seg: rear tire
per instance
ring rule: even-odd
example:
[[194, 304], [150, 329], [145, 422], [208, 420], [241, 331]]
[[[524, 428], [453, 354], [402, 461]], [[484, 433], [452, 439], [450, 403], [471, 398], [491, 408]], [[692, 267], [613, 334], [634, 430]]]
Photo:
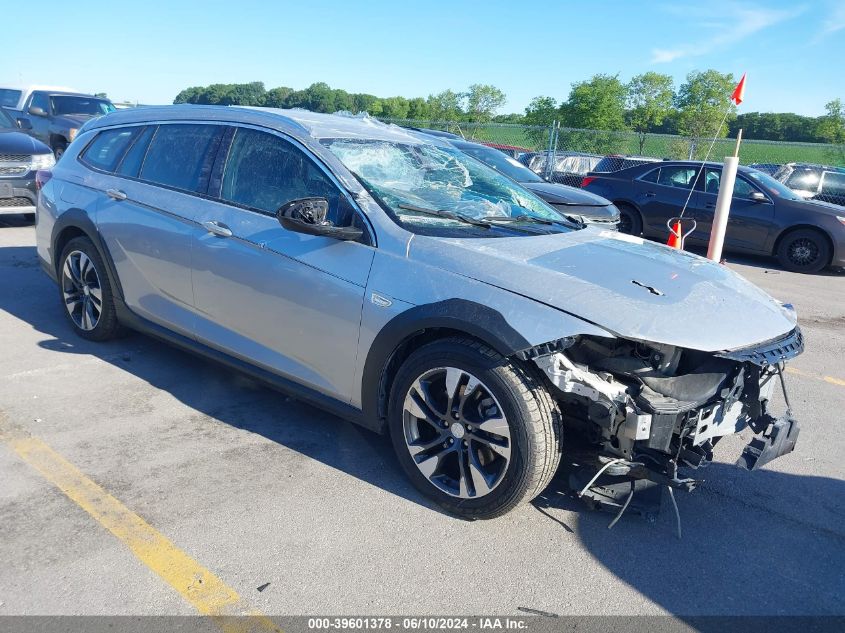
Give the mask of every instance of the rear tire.
[[103, 259], [94, 244], [86, 237], [77, 237], [66, 243], [59, 260], [58, 274], [59, 278], [59, 291], [64, 313], [76, 334], [83, 338], [96, 341], [104, 341], [121, 335], [123, 330], [118, 322], [113, 300], [113, 294]]
[[55, 141], [52, 148], [53, 150], [54, 156], [57, 162], [61, 157], [67, 148], [67, 142], [63, 140]]
[[817, 273], [827, 266], [831, 257], [831, 251], [826, 237], [817, 230], [809, 229], [797, 229], [789, 232], [780, 239], [776, 255], [781, 266], [788, 271], [804, 273]]
[[400, 368], [393, 383], [388, 410], [388, 425], [393, 445], [403, 469], [417, 489], [449, 513], [467, 519], [487, 519], [497, 517], [534, 498], [547, 486], [557, 469], [561, 455], [562, 429], [559, 411], [544, 385], [530, 372], [477, 341], [463, 338], [448, 338], [430, 343], [413, 352]]
[[624, 203], [617, 203], [616, 205], [620, 213], [619, 232], [637, 236], [642, 235], [643, 223], [640, 214], [634, 207]]

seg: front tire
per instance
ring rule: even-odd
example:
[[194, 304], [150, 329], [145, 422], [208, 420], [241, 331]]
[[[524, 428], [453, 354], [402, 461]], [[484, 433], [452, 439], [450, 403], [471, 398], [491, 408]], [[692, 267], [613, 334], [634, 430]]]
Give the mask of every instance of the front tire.
[[799, 229], [788, 232], [780, 241], [776, 254], [779, 262], [783, 268], [791, 272], [814, 273], [821, 271], [829, 263], [831, 255], [830, 247], [825, 236], [816, 230], [808, 229]]
[[548, 485], [560, 462], [562, 434], [560, 414], [548, 392], [537, 377], [479, 342], [470, 339], [450, 338], [430, 343], [415, 351], [401, 366], [394, 381], [388, 409], [388, 423], [393, 445], [402, 468], [419, 490], [449, 513], [468, 519], [484, 519], [497, 517], [534, 498]]
[[63, 249], [58, 270], [60, 295], [65, 314], [77, 335], [90, 340], [102, 341], [117, 337], [122, 330], [118, 322], [113, 300], [113, 294], [102, 257], [92, 242], [86, 237], [78, 237], [69, 241]]
[[617, 203], [616, 205], [620, 213], [620, 219], [618, 227], [619, 232], [636, 236], [641, 236], [643, 229], [643, 223], [640, 214], [636, 209], [629, 205], [621, 203]]

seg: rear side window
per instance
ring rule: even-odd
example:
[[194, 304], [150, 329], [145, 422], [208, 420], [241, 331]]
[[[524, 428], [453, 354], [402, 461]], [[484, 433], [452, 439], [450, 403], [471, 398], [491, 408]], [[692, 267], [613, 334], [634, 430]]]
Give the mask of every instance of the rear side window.
[[223, 131], [223, 126], [195, 124], [160, 125], [151, 142], [140, 172], [140, 179], [191, 192], [205, 192], [215, 153]]
[[141, 130], [137, 127], [130, 127], [107, 130], [100, 132], [84, 151], [81, 158], [83, 162], [94, 168], [109, 172], [113, 172], [128, 146]]
[[0, 89], [0, 107], [4, 107], [17, 108], [18, 102], [22, 94], [20, 90], [6, 89]]
[[152, 138], [157, 128], [156, 126], [150, 126], [143, 129], [126, 153], [117, 170], [119, 175], [137, 178], [139, 173], [148, 149]]
[[658, 181], [660, 172], [659, 168], [648, 172], [639, 179], [646, 182], [657, 183]]
[[802, 190], [815, 192], [817, 190], [820, 178], [819, 172], [815, 170], [798, 168], [791, 174], [785, 183], [790, 188], [796, 190]]
[[696, 169], [688, 167], [662, 167], [659, 171], [658, 184], [666, 186], [685, 188], [691, 188], [695, 179]]
[[829, 172], [825, 172], [823, 178], [821, 190], [821, 195], [828, 195], [845, 196], [845, 173]]

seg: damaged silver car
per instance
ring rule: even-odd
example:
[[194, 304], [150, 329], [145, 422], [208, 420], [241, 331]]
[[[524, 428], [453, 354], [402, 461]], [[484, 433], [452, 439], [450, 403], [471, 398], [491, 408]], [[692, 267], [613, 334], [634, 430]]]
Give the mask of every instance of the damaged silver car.
[[41, 266], [58, 284], [61, 309], [79, 336], [105, 341], [127, 326], [208, 356], [375, 431], [390, 433], [401, 466], [419, 490], [450, 512], [466, 518], [494, 518], [539, 495], [557, 471], [562, 457], [576, 466], [570, 477], [573, 489], [595, 504], [625, 510], [636, 497], [696, 487], [695, 470], [710, 462], [719, 439], [751, 426], [757, 436], [739, 457], [739, 465], [752, 470], [793, 449], [799, 428], [789, 411], [777, 417], [769, 407], [774, 388], [784, 388], [783, 363], [804, 349], [794, 312], [726, 268], [696, 256], [567, 218], [518, 184], [445, 143], [367, 118], [259, 108], [177, 106], [119, 111], [89, 122], [50, 175], [42, 174], [36, 234]]

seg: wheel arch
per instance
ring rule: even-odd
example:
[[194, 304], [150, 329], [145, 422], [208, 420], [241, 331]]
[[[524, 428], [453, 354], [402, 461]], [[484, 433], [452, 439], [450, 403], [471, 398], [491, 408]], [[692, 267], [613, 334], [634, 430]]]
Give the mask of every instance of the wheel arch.
[[830, 265], [835, 251], [835, 245], [833, 239], [825, 229], [816, 225], [804, 223], [799, 223], [788, 227], [782, 230], [778, 235], [774, 241], [771, 254], [776, 257], [781, 244], [784, 238], [791, 233], [798, 230], [810, 230], [823, 236], [828, 245], [830, 254], [827, 262], [825, 262], [825, 266]]
[[386, 324], [379, 332], [371, 345], [364, 364], [361, 387], [363, 417], [373, 429], [381, 432], [385, 431], [387, 404], [396, 370], [415, 350], [430, 342], [445, 338], [456, 337], [471, 338], [488, 346], [506, 358], [533, 345], [505, 321], [502, 314], [488, 306], [464, 299], [451, 299], [434, 303], [417, 306], [399, 314]]
[[94, 244], [106, 265], [106, 271], [116, 300], [122, 302], [123, 298], [123, 291], [110, 254], [95, 224], [83, 209], [73, 208], [61, 214], [57, 219], [53, 227], [51, 237], [51, 257], [53, 264], [53, 272], [57, 281], [60, 277], [60, 261], [62, 252], [69, 241], [77, 237], [86, 237]]

